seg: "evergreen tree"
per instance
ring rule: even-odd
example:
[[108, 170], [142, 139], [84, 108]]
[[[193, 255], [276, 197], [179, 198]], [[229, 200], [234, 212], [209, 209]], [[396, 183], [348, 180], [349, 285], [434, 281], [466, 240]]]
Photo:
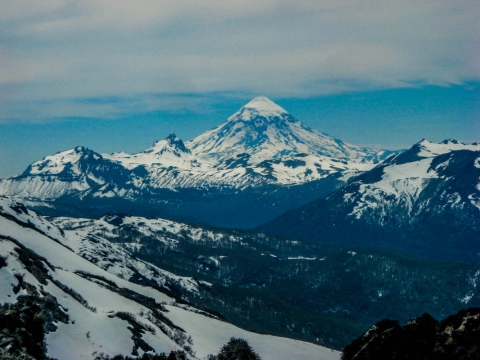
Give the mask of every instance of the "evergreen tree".
[[221, 360], [261, 360], [261, 358], [258, 354], [257, 355], [245, 339], [237, 338], [232, 337], [227, 344], [222, 347], [219, 353], [216, 357], [212, 357], [212, 359]]

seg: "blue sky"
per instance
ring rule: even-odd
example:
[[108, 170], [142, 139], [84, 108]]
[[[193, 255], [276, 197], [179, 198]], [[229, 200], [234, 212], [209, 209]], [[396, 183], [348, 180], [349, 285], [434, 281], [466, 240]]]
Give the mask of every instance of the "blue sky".
[[423, 138], [435, 141], [452, 138], [467, 142], [480, 141], [480, 3], [474, 0], [398, 1], [365, 0], [307, 1], [211, 1], [86, 1], [46, 0], [40, 2], [3, 0], [0, 5], [0, 177], [19, 174], [32, 162], [52, 153], [81, 144], [99, 152], [139, 151], [172, 132], [187, 140], [219, 124], [257, 94], [269, 97], [309, 126], [351, 143], [379, 148], [406, 148]]

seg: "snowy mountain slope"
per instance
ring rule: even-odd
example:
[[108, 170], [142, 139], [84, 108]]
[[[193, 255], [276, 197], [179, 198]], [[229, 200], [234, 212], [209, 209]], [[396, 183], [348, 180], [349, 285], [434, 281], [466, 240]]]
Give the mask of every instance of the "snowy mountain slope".
[[[0, 214], [8, 219], [21, 222], [28, 225], [84, 258], [112, 274], [126, 280], [134, 279], [139, 282], [171, 290], [176, 287], [189, 291], [198, 292], [199, 282], [191, 278], [179, 277], [143, 261], [137, 259], [122, 247], [90, 232], [77, 230], [67, 231], [48, 221], [37, 213], [27, 209], [23, 204], [5, 197], [0, 197]], [[58, 222], [68, 228], [66, 219]], [[89, 221], [85, 219], [79, 223]], [[113, 231], [112, 225], [109, 231]], [[77, 227], [82, 226], [77, 223]]]
[[[353, 244], [371, 244], [406, 249], [427, 256], [440, 258], [477, 259], [477, 250], [480, 254], [480, 209], [479, 205], [480, 191], [480, 144], [463, 144], [450, 140], [437, 144], [423, 140], [404, 153], [389, 158], [383, 163], [371, 170], [351, 179], [350, 183], [323, 199], [287, 213], [261, 228], [276, 233], [326, 241], [338, 241]], [[435, 247], [435, 243], [442, 243], [441, 247]]]
[[[203, 358], [209, 353], [214, 353], [233, 336], [246, 338], [264, 359], [298, 358], [338, 359], [340, 353], [308, 343], [247, 332], [217, 319], [211, 315], [206, 316], [188, 305], [175, 305], [175, 299], [152, 288], [133, 284], [101, 269], [56, 241], [63, 236], [61, 230], [26, 211], [20, 205], [3, 198], [1, 202], [2, 210], [0, 217], [0, 254], [4, 260], [0, 269], [0, 302], [11, 302], [20, 296], [32, 296], [43, 304], [49, 331], [46, 338], [48, 355], [60, 359], [92, 359], [94, 352], [112, 354], [130, 354], [135, 350], [140, 354], [144, 351], [169, 352], [174, 349], [183, 349], [193, 358]], [[35, 223], [42, 228], [39, 233]], [[42, 234], [45, 229], [50, 232]]]
[[[345, 192], [344, 199], [346, 203], [356, 203], [350, 215], [360, 219], [369, 209], [385, 215], [379, 219], [380, 223], [386, 220], [387, 209], [394, 206], [404, 208], [407, 216], [406, 221], [415, 222], [418, 215], [426, 210], [432, 212], [436, 211], [441, 212], [445, 207], [462, 209], [470, 204], [476, 206], [476, 202], [480, 194], [480, 173], [476, 170], [480, 155], [480, 145], [461, 144], [455, 141], [447, 141], [437, 144], [424, 140], [413, 146], [410, 150], [389, 159], [372, 172], [383, 172], [380, 178], [370, 180], [368, 175], [361, 175], [351, 186], [359, 185], [358, 190]], [[434, 199], [430, 195], [431, 190], [435, 196], [439, 196], [439, 204], [433, 204]], [[465, 175], [470, 170], [470, 176]], [[434, 186], [440, 188], [434, 190]], [[438, 186], [435, 182], [439, 182]]]
[[7, 179], [0, 180], [0, 194], [47, 200], [57, 199], [63, 196], [74, 195], [93, 188], [97, 188], [105, 184], [113, 182], [123, 184], [128, 183], [140, 173], [129, 171], [118, 163], [110, 161], [94, 151], [79, 146], [73, 149], [60, 152], [51, 156], [47, 156], [42, 160], [35, 162], [28, 167], [22, 175]]
[[[173, 247], [184, 234], [188, 234], [189, 239], [195, 240], [199, 240], [208, 238], [212, 241], [225, 241], [241, 243], [243, 236], [235, 236], [231, 231], [227, 232], [220, 229], [211, 229], [192, 225], [160, 218], [148, 218], [135, 216], [117, 215], [107, 215], [97, 219], [76, 218], [64, 217], [56, 217], [50, 218], [51, 222], [60, 228], [67, 234], [72, 234], [86, 238], [90, 236], [104, 237], [114, 240], [121, 237], [124, 232], [133, 232], [137, 233], [141, 236], [150, 237], [165, 244]], [[130, 245], [133, 249], [137, 246], [134, 240]]]

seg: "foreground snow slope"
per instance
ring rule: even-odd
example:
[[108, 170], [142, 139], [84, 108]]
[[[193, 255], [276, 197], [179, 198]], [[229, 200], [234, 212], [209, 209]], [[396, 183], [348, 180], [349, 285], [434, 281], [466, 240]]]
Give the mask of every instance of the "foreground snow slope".
[[[134, 284], [102, 269], [76, 254], [69, 247], [76, 248], [75, 237], [66, 238], [59, 229], [29, 211], [25, 207], [6, 198], [0, 198], [0, 254], [7, 264], [0, 269], [0, 302], [14, 302], [17, 297], [23, 295], [34, 295], [50, 303], [49, 311], [54, 330], [50, 331], [46, 338], [49, 356], [60, 359], [92, 359], [95, 352], [130, 354], [135, 350], [140, 354], [144, 351], [168, 352], [175, 349], [185, 349], [191, 358], [203, 358], [210, 353], [215, 353], [232, 336], [246, 338], [263, 359], [339, 359], [339, 353], [313, 344], [247, 332], [186, 305], [176, 305], [175, 299], [155, 289]], [[123, 259], [119, 258], [120, 266]]]

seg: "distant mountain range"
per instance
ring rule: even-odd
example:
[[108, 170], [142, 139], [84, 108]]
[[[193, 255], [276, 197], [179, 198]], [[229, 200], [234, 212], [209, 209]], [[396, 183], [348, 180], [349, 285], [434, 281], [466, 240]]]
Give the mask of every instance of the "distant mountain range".
[[[221, 125], [185, 143], [173, 134], [138, 154], [100, 154], [81, 146], [49, 156], [32, 164], [19, 176], [0, 180], [0, 193], [28, 200], [36, 209], [48, 214], [97, 215], [128, 210], [137, 214], [169, 217], [232, 227], [253, 227], [269, 220], [287, 210], [307, 203], [320, 197], [334, 189], [351, 176], [370, 169], [387, 157], [399, 153], [385, 150], [379, 152], [349, 144], [307, 127], [282, 108], [265, 97], [257, 97], [244, 106]], [[251, 212], [244, 211], [249, 204], [259, 210]], [[230, 204], [226, 206], [224, 198], [228, 198]]]
[[453, 140], [448, 140], [438, 144], [423, 140], [407, 151], [387, 159], [372, 169], [350, 179], [347, 184], [324, 198], [287, 212], [259, 228], [264, 231], [316, 242], [320, 241], [353, 246], [368, 246], [400, 249], [431, 259], [480, 261], [480, 144], [463, 144]]
[[375, 151], [349, 144], [307, 127], [282, 108], [265, 97], [256, 97], [217, 127], [185, 143], [173, 134], [136, 154], [100, 154], [80, 146], [45, 158], [30, 165], [21, 176], [0, 180], [0, 194], [16, 197], [44, 215], [96, 217], [111, 213], [158, 217], [200, 224], [236, 228], [252, 228], [260, 226], [262, 231], [309, 240], [354, 245], [377, 246], [407, 250], [417, 255], [437, 259], [462, 259], [477, 260], [480, 253], [479, 236], [480, 207], [479, 160], [480, 144], [463, 144], [451, 139], [438, 144], [423, 140], [407, 151]]

